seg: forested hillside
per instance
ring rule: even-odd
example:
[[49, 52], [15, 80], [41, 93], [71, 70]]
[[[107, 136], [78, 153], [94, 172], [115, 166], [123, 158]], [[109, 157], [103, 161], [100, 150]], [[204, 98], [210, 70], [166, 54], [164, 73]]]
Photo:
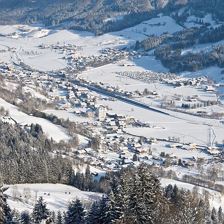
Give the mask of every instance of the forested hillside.
[[157, 14], [161, 10], [167, 7], [168, 11], [174, 7], [186, 3], [186, 1], [177, 1], [169, 0], [171, 1], [159, 0], [139, 0], [137, 4], [135, 0], [118, 0], [114, 1], [102, 0], [97, 1], [89, 0], [82, 1], [74, 0], [76, 1], [69, 0], [63, 1], [59, 0], [55, 1], [50, 0], [44, 1], [30, 1], [0, 0], [0, 23], [4, 24], [13, 23], [42, 23], [49, 26], [62, 25], [66, 27], [92, 31], [99, 33], [115, 30], [117, 30], [134, 25], [151, 17], [156, 12]]

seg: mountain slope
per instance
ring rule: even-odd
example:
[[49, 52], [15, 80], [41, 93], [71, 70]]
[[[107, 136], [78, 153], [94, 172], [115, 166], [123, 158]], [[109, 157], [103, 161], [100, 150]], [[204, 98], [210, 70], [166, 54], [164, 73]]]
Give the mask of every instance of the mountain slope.
[[[62, 24], [65, 26], [87, 30], [96, 31], [101, 31], [116, 30], [133, 25], [141, 21], [150, 17], [151, 12], [158, 11], [166, 6], [172, 0], [138, 0], [137, 5], [135, 0], [117, 0], [113, 1], [107, 0], [86, 0], [82, 1], [76, 0], [67, 0], [63, 1], [59, 0], [54, 1], [50, 0], [43, 1], [43, 0], [36, 1], [24, 0], [26, 1], [18, 0], [0, 0], [0, 20], [2, 24], [11, 23], [33, 23], [40, 22], [46, 25], [54, 25]], [[130, 20], [129, 20], [131, 16], [133, 18]], [[138, 18], [135, 18], [137, 14]], [[105, 27], [109, 25], [109, 28]]]
[[111, 31], [120, 30], [137, 24], [152, 17], [161, 12], [170, 15], [179, 13], [179, 9], [184, 8], [185, 16], [192, 15], [197, 15], [202, 16], [210, 12], [215, 17], [219, 19], [223, 19], [224, 2], [221, 0], [138, 0], [136, 4], [136, 0], [82, 0], [84, 1], [76, 0], [38, 0], [34, 1], [30, 0], [0, 0], [0, 24], [26, 23], [30, 24], [37, 23], [41, 23], [48, 26], [62, 26], [66, 28], [71, 28], [83, 30], [93, 31], [96, 33], [101, 33]]

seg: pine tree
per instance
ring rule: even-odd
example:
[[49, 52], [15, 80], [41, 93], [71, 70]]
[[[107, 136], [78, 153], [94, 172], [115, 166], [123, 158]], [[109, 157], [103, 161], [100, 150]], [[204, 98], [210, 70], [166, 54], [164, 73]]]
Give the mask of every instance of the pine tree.
[[218, 217], [217, 212], [215, 208], [213, 208], [211, 214], [212, 223], [214, 224], [218, 224]]
[[76, 201], [71, 202], [68, 208], [68, 210], [66, 214], [66, 224], [81, 224], [85, 223], [85, 214], [83, 206], [81, 202], [77, 199]]
[[31, 220], [30, 216], [28, 212], [22, 212], [20, 218], [20, 223], [23, 224], [30, 224], [31, 222]]
[[[137, 199], [141, 205], [139, 206], [138, 204], [140, 210], [142, 207], [142, 211], [140, 213], [138, 218], [140, 219], [142, 223], [151, 223], [158, 222], [157, 218], [161, 219], [162, 217], [163, 211], [162, 209], [166, 207], [166, 200], [162, 197], [162, 193], [159, 180], [154, 176], [151, 173], [148, 168], [144, 163], [137, 168], [136, 177], [136, 186], [135, 192], [136, 190]], [[160, 211], [160, 215], [158, 214], [158, 210]], [[130, 200], [132, 199], [131, 197]]]
[[223, 224], [222, 223], [224, 222], [222, 209], [220, 205], [218, 212], [218, 219], [219, 223]]
[[220, 224], [222, 224], [224, 220], [223, 219], [223, 214], [221, 206], [220, 205], [218, 212], [218, 220]]
[[91, 207], [91, 208], [88, 213], [87, 220], [87, 224], [99, 224], [100, 211], [99, 210], [99, 204], [98, 202], [94, 202]]
[[60, 211], [58, 211], [57, 216], [56, 224], [63, 224], [63, 219], [62, 215]]
[[56, 216], [54, 211], [52, 211], [51, 214], [51, 219], [53, 222], [54, 224], [56, 220]]
[[14, 224], [15, 222], [14, 223], [13, 218], [11, 210], [7, 203], [5, 205], [4, 211], [5, 209], [4, 214], [5, 212], [5, 224]]
[[116, 201], [117, 197], [115, 197], [114, 192], [111, 192], [109, 195], [109, 201], [108, 205], [109, 209], [109, 215], [110, 219], [112, 222], [116, 222], [116, 220], [118, 220], [122, 213], [122, 210], [118, 203]]
[[46, 206], [46, 203], [44, 202], [42, 197], [40, 197], [34, 207], [32, 214], [32, 218], [34, 222], [35, 223], [39, 224], [43, 220], [47, 219], [49, 215], [49, 211]]
[[84, 190], [90, 191], [88, 190], [92, 189], [93, 185], [92, 187], [93, 182], [91, 173], [90, 168], [90, 166], [88, 165], [85, 171], [85, 177], [84, 186], [85, 184]]
[[109, 209], [109, 201], [108, 197], [104, 196], [103, 196], [99, 203], [99, 222], [97, 223], [102, 224], [107, 224], [111, 223], [111, 219]]
[[170, 183], [165, 189], [165, 197], [170, 200], [172, 196], [173, 192], [173, 187]]
[[5, 209], [6, 203], [4, 198], [3, 195], [2, 191], [0, 191], [0, 223], [5, 223], [5, 218], [6, 220], [5, 213]]

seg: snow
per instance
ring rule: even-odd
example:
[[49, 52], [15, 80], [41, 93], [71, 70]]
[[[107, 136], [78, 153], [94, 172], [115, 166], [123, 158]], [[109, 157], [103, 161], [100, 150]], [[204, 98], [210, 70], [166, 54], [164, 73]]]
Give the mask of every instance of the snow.
[[206, 76], [215, 81], [218, 83], [218, 82], [222, 82], [224, 79], [224, 74], [222, 74], [223, 69], [218, 67], [219, 66], [212, 66], [195, 72], [184, 72], [180, 73], [184, 76], [191, 77], [193, 77]]
[[215, 43], [199, 44], [196, 45], [190, 48], [186, 49], [183, 50], [181, 54], [184, 55], [188, 53], [198, 53], [202, 52], [206, 53], [210, 51], [214, 48], [224, 44], [224, 40], [220, 41], [219, 41]]
[[84, 117], [76, 115], [73, 111], [74, 110], [68, 110], [70, 111], [64, 110], [47, 109], [42, 112], [46, 113], [50, 115], [51, 114], [52, 114], [58, 117], [59, 118], [66, 120], [68, 119], [72, 122], [78, 122], [80, 123], [87, 122], [91, 123], [92, 121], [93, 120], [87, 117]]
[[48, 98], [40, 93], [36, 91], [32, 88], [27, 86], [25, 86], [24, 88], [23, 86], [23, 91], [26, 93], [30, 93], [32, 97], [43, 100], [48, 101]]
[[[134, 60], [134, 62], [131, 61], [126, 59], [122, 60], [117, 63], [105, 65], [98, 68], [90, 68], [86, 71], [82, 72], [79, 76], [79, 77], [88, 81], [105, 83], [104, 84], [105, 86], [109, 85], [110, 86], [119, 87], [123, 89], [128, 91], [143, 90], [147, 87], [151, 88], [154, 84], [147, 84], [143, 82], [126, 77], [121, 76], [116, 73], [125, 72], [143, 72], [147, 71], [147, 69], [151, 68], [152, 70], [154, 69], [159, 72], [166, 71], [158, 61], [151, 63], [150, 58], [147, 58], [142, 59], [138, 59]], [[146, 60], [143, 62], [144, 59]]]
[[122, 36], [133, 41], [139, 40], [143, 40], [144, 39], [148, 36], [153, 35], [160, 35], [167, 32], [170, 33], [174, 33], [182, 30], [183, 28], [175, 22], [176, 21], [171, 18], [172, 17], [160, 15], [158, 17], [154, 18], [153, 18], [138, 25], [124, 30], [123, 31], [115, 32], [115, 34]]
[[139, 128], [129, 127], [124, 130], [131, 134], [139, 136], [143, 136], [149, 138], [158, 138], [167, 139], [171, 137], [179, 138], [181, 142], [186, 143], [194, 143], [202, 145], [208, 145], [208, 137], [210, 126], [213, 128], [216, 135], [216, 141], [222, 144], [224, 132], [224, 126], [218, 120], [208, 119], [204, 118], [171, 111], [165, 111], [171, 114], [170, 116], [143, 109], [123, 102], [103, 100], [100, 103], [109, 107], [114, 113], [121, 114], [133, 117], [141, 121], [149, 123], [153, 127], [149, 128]]
[[185, 21], [184, 26], [188, 28], [195, 27], [200, 27], [204, 24], [200, 24], [199, 21], [203, 21], [201, 22], [206, 23], [213, 27], [217, 27], [219, 24], [213, 19], [211, 14], [208, 14], [203, 17], [202, 18], [194, 16], [194, 15], [188, 17], [186, 23]]
[[[101, 50], [105, 48], [116, 47], [122, 47], [134, 44], [138, 40], [142, 40], [151, 35], [162, 35], [164, 32], [173, 33], [183, 29], [170, 17], [161, 15], [155, 18], [144, 22], [136, 26], [117, 32], [110, 33], [99, 36], [95, 36], [91, 33], [87, 32], [60, 30], [56, 30], [50, 31], [40, 27], [35, 27], [23, 25], [5, 26], [0, 26], [0, 46], [6, 50], [6, 52], [0, 52], [0, 61], [7, 62], [22, 62], [30, 66], [35, 69], [42, 71], [48, 71], [62, 69], [67, 66], [67, 62], [64, 57], [65, 55], [57, 51], [50, 49], [39, 49], [38, 46], [42, 44], [46, 45], [59, 43], [62, 44], [74, 44], [81, 48], [76, 52], [77, 56], [86, 56], [99, 55]], [[149, 61], [155, 60], [152, 57]]]
[[44, 132], [47, 137], [51, 138], [57, 142], [62, 141], [60, 140], [68, 141], [70, 138], [66, 132], [66, 130], [59, 126], [55, 125], [49, 121], [48, 121], [44, 119], [28, 115], [20, 111], [19, 112], [19, 108], [13, 105], [8, 103], [4, 100], [0, 98], [0, 106], [2, 106], [6, 109], [4, 110], [8, 110], [10, 115], [14, 120], [21, 125], [28, 125], [32, 124], [32, 123], [41, 125]]
[[10, 187], [4, 192], [8, 197], [7, 201], [11, 209], [15, 209], [20, 212], [25, 211], [32, 212], [33, 207], [35, 203], [39, 197], [43, 197], [44, 200], [47, 204], [47, 208], [53, 211], [57, 212], [59, 210], [64, 212], [67, 208], [69, 203], [73, 200], [79, 199], [84, 203], [90, 203], [100, 199], [102, 195], [98, 193], [82, 191], [74, 187], [66, 185], [60, 184], [18, 184], [14, 185], [7, 185], [3, 187]]
[[[158, 158], [163, 151], [165, 154], [169, 154], [172, 157], [176, 157], [177, 159], [188, 160], [194, 158], [199, 158], [210, 159], [213, 157], [200, 150], [195, 149], [191, 149], [189, 146], [185, 146], [186, 148], [186, 149], [174, 147], [176, 145], [169, 142], [155, 142], [157, 143], [152, 143], [151, 147], [152, 155], [154, 156], [158, 156]], [[172, 147], [167, 147], [167, 145], [174, 146]]]

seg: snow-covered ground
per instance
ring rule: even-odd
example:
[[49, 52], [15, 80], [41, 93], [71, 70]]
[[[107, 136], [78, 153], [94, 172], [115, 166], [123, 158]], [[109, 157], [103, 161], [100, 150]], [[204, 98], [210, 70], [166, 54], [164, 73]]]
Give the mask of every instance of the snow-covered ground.
[[146, 38], [150, 35], [160, 35], [166, 32], [173, 33], [182, 30], [182, 27], [176, 24], [174, 20], [170, 17], [162, 15], [158, 17], [144, 22], [136, 26], [117, 32], [105, 34], [101, 36], [95, 36], [91, 33], [85, 32], [61, 30], [56, 30], [52, 31], [39, 27], [32, 27], [23, 25], [5, 26], [0, 26], [0, 49], [4, 50], [6, 51], [0, 52], [0, 61], [7, 62], [23, 62], [35, 69], [43, 71], [55, 70], [64, 68], [67, 66], [67, 62], [64, 57], [64, 53], [51, 49], [41, 49], [37, 47], [42, 44], [49, 45], [58, 43], [63, 44], [74, 44], [80, 48], [76, 53], [79, 56], [86, 56], [99, 55], [99, 51], [102, 49], [112, 47], [121, 47], [133, 44], [138, 40], [142, 40]]
[[59, 118], [66, 120], [68, 119], [69, 121], [74, 122], [84, 123], [85, 122], [92, 123], [93, 121], [92, 119], [87, 117], [79, 116], [74, 113], [74, 109], [73, 111], [71, 110], [58, 110], [52, 109], [48, 109], [43, 111], [44, 112], [48, 114], [52, 114], [58, 117]]
[[207, 23], [209, 26], [214, 27], [221, 25], [218, 23], [213, 19], [211, 14], [208, 14], [206, 15], [202, 18], [194, 16], [193, 15], [188, 17], [187, 20], [184, 24], [184, 26], [188, 28], [195, 27], [199, 27], [203, 25], [203, 23]]
[[68, 141], [70, 138], [68, 134], [67, 135], [66, 130], [59, 126], [55, 125], [49, 121], [48, 121], [44, 119], [28, 115], [20, 111], [19, 111], [18, 107], [15, 106], [6, 102], [6, 101], [0, 98], [0, 107], [2, 107], [9, 111], [9, 115], [18, 123], [21, 125], [28, 125], [32, 124], [32, 123], [41, 125], [43, 130], [47, 137], [51, 138], [57, 142], [62, 141], [60, 140]]
[[9, 185], [3, 186], [9, 189], [4, 192], [8, 197], [7, 201], [11, 209], [15, 209], [20, 212], [25, 211], [32, 212], [33, 207], [39, 197], [43, 197], [44, 200], [47, 204], [47, 208], [53, 211], [65, 211], [69, 203], [73, 200], [79, 199], [84, 203], [91, 203], [94, 201], [99, 200], [102, 196], [102, 194], [92, 192], [88, 192], [82, 191], [74, 187], [66, 185], [58, 184], [18, 184], [14, 185]]
[[212, 126], [215, 132], [216, 136], [216, 142], [222, 143], [223, 139], [224, 129], [224, 125], [217, 120], [209, 119], [204, 118], [170, 111], [168, 111], [172, 116], [165, 115], [133, 106], [123, 102], [115, 101], [101, 101], [101, 104], [108, 106], [114, 113], [127, 115], [148, 123], [153, 127], [149, 128], [126, 128], [125, 131], [131, 134], [147, 137], [169, 139], [167, 138], [172, 137], [179, 138], [181, 142], [186, 143], [196, 143], [202, 145], [207, 145], [210, 126]]

